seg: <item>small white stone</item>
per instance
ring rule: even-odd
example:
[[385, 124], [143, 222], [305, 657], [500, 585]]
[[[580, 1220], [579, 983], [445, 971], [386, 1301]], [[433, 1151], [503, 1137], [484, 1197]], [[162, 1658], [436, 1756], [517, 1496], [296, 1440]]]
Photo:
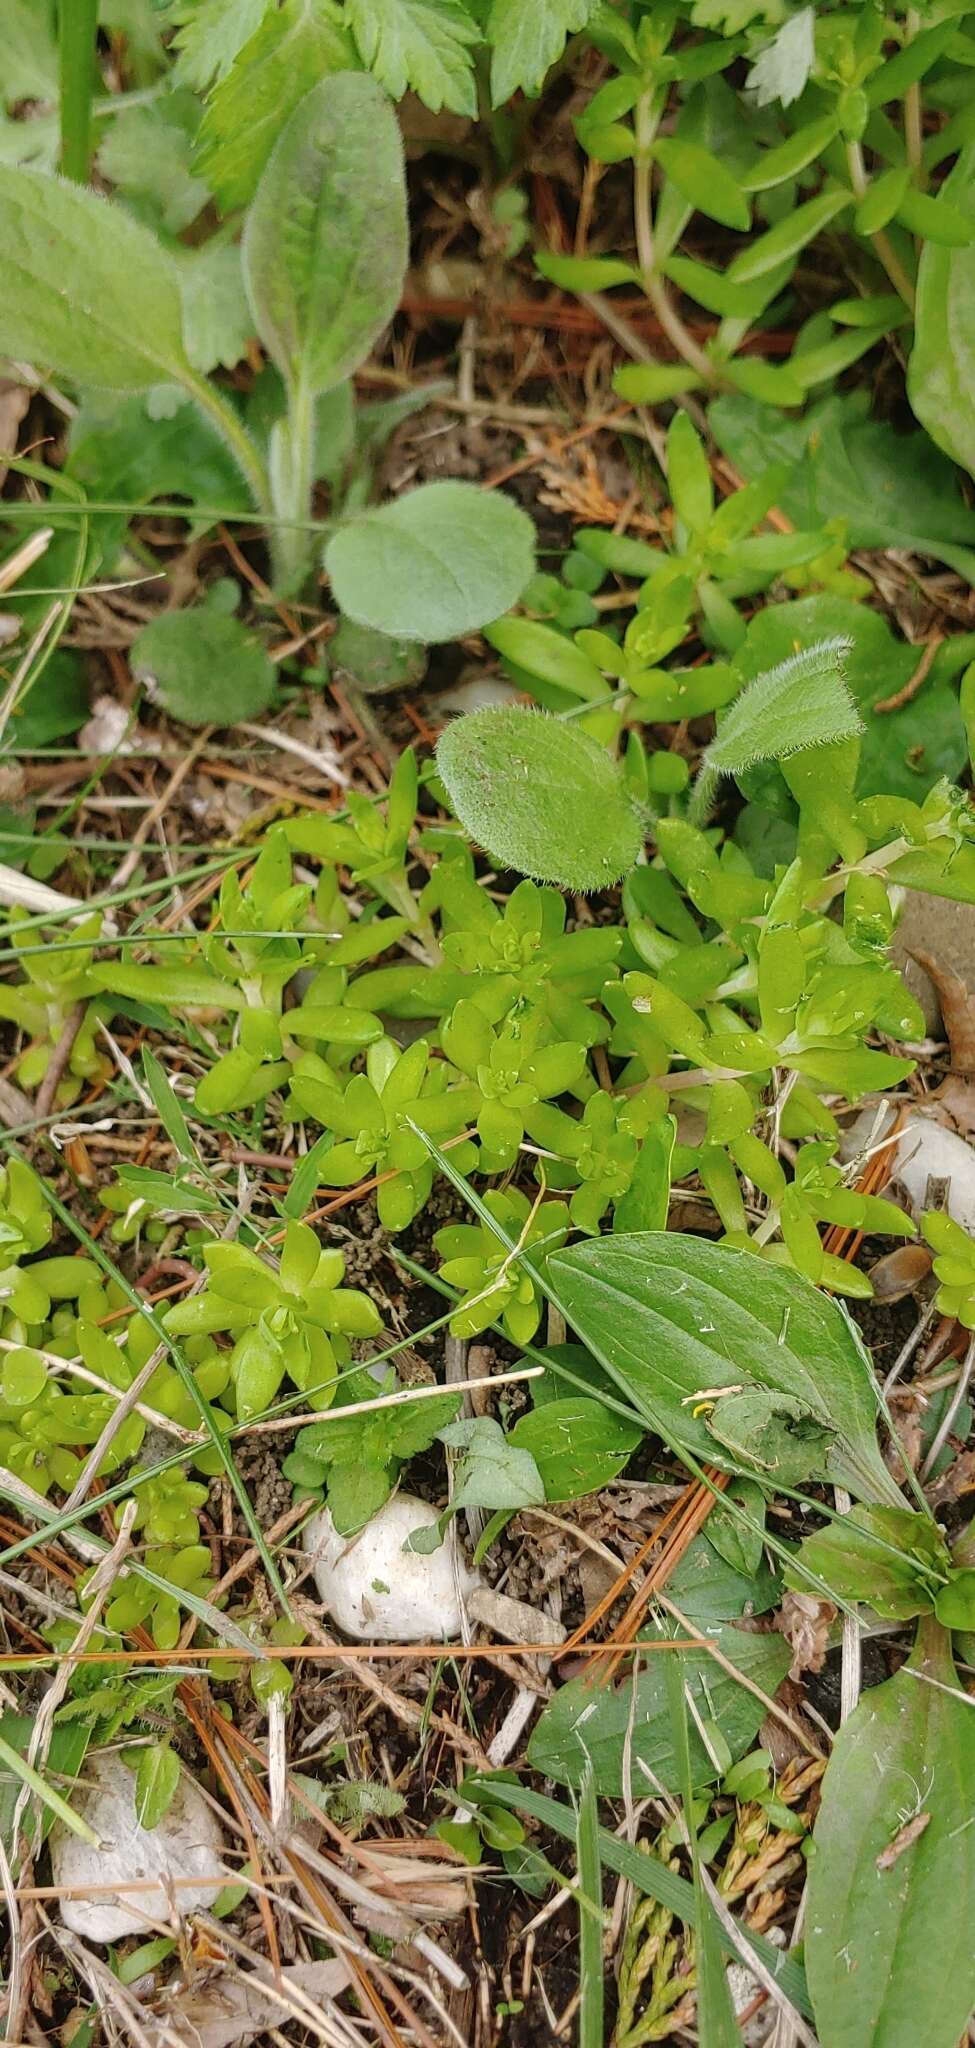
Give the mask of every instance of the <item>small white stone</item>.
[[429, 1503], [401, 1492], [388, 1501], [362, 1529], [348, 1538], [338, 1534], [326, 1507], [305, 1528], [303, 1541], [310, 1558], [319, 1595], [333, 1621], [345, 1634], [362, 1641], [399, 1642], [452, 1640], [463, 1632], [461, 1602], [480, 1581], [458, 1555], [456, 1565], [449, 1540], [425, 1555], [403, 1548], [414, 1530], [434, 1527], [439, 1517]]
[[[118, 1754], [105, 1751], [86, 1757], [78, 1785], [70, 1796], [73, 1810], [91, 1826], [102, 1846], [92, 1846], [58, 1822], [49, 1836], [53, 1885], [80, 1889], [117, 1883], [120, 1892], [68, 1897], [60, 1902], [61, 1917], [68, 1928], [90, 1942], [103, 1943], [146, 1932], [153, 1921], [172, 1925], [174, 1900], [179, 1915], [212, 1905], [226, 1880], [222, 1875], [216, 1883], [178, 1884], [171, 1893], [163, 1888], [168, 1878], [211, 1877], [222, 1871], [222, 1831], [217, 1817], [193, 1782], [183, 1772], [171, 1806], [153, 1829], [146, 1830], [137, 1820], [135, 1802], [136, 1774]], [[163, 1886], [125, 1893], [125, 1885], [161, 1877]]]
[[946, 1203], [947, 1213], [968, 1232], [975, 1233], [975, 1151], [965, 1139], [932, 1116], [913, 1112], [898, 1137], [894, 1174], [908, 1195], [914, 1215], [919, 1215], [927, 1206], [928, 1179], [943, 1180], [949, 1182]]

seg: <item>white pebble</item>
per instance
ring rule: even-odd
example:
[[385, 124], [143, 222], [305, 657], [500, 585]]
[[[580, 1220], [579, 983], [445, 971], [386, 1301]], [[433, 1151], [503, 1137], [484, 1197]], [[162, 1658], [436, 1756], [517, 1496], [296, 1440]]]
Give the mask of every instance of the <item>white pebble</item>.
[[965, 1139], [932, 1116], [913, 1113], [898, 1137], [894, 1175], [904, 1188], [916, 1217], [928, 1206], [927, 1189], [929, 1179], [948, 1182], [947, 1213], [967, 1231], [975, 1234], [975, 1151]]
[[413, 1531], [434, 1527], [439, 1517], [429, 1503], [401, 1492], [388, 1501], [362, 1529], [348, 1538], [338, 1534], [326, 1507], [305, 1528], [303, 1541], [310, 1558], [319, 1595], [333, 1621], [345, 1634], [364, 1642], [405, 1642], [455, 1639], [462, 1633], [463, 1619], [461, 1603], [479, 1582], [447, 1540], [427, 1555], [403, 1548]]
[[114, 1752], [93, 1753], [85, 1760], [78, 1785], [70, 1796], [73, 1810], [89, 1824], [102, 1846], [94, 1847], [57, 1822], [49, 1837], [53, 1885], [85, 1889], [117, 1883], [119, 1891], [63, 1898], [59, 1906], [65, 1926], [88, 1941], [102, 1943], [145, 1932], [152, 1921], [172, 1925], [174, 1900], [179, 1916], [212, 1904], [226, 1880], [222, 1875], [215, 1883], [178, 1884], [171, 1893], [162, 1887], [125, 1892], [125, 1886], [154, 1878], [201, 1878], [221, 1872], [222, 1830], [215, 1814], [191, 1779], [183, 1772], [171, 1806], [152, 1830], [141, 1827], [135, 1814], [136, 1773]]

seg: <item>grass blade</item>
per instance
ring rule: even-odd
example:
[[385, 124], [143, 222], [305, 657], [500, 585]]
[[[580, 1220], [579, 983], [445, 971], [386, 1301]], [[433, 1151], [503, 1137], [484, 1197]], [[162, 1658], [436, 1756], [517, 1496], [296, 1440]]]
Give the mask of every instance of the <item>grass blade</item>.
[[[577, 1858], [580, 1895], [579, 1934], [580, 1990], [579, 2048], [604, 2048], [604, 1997], [602, 1865], [600, 1850], [597, 1798], [593, 1773], [587, 1768], [580, 1791]], [[586, 1900], [593, 1910], [584, 1910]]]

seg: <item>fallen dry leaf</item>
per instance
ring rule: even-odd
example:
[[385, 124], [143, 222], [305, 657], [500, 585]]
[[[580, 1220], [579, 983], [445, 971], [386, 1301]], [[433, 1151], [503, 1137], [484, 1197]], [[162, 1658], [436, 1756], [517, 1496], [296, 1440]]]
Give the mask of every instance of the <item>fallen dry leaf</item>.
[[975, 1015], [971, 993], [965, 981], [951, 969], [945, 967], [934, 955], [912, 948], [912, 956], [928, 976], [936, 989], [949, 1046], [952, 1071], [957, 1074], [975, 1074]]
[[177, 1987], [144, 2021], [145, 2037], [151, 2048], [170, 2048], [174, 2032], [194, 2048], [232, 2048], [308, 2012], [310, 2000], [315, 2017], [324, 2017], [320, 2002], [333, 2000], [350, 1982], [346, 1967], [337, 1957], [326, 1960], [292, 1965], [282, 1969], [278, 1988], [272, 1991], [256, 1974], [244, 1977], [226, 1972], [205, 1981]]
[[828, 1631], [838, 1612], [833, 1604], [806, 1593], [789, 1591], [784, 1595], [778, 1623], [780, 1631], [793, 1648], [793, 1659], [789, 1675], [796, 1678], [804, 1671], [817, 1672], [822, 1669], [828, 1649]]
[[931, 1821], [931, 1815], [928, 1811], [916, 1815], [902, 1826], [891, 1840], [876, 1858], [876, 1867], [880, 1870], [890, 1869], [909, 1848], [922, 1836]]

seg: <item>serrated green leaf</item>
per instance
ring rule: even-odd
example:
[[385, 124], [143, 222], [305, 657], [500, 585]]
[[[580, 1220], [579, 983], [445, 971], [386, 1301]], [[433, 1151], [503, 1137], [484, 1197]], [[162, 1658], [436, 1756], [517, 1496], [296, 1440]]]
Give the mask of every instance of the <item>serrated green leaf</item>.
[[172, 45], [178, 53], [173, 75], [177, 82], [201, 91], [226, 76], [240, 52], [259, 27], [269, 8], [269, 0], [180, 0], [171, 11], [171, 18], [177, 26]]
[[591, 890], [608, 886], [634, 864], [642, 842], [641, 824], [627, 794], [621, 770], [598, 742], [572, 725], [521, 707], [487, 707], [462, 717], [446, 729], [438, 744], [437, 765], [456, 813], [470, 836], [497, 860], [523, 874], [572, 889]]
[[451, 639], [484, 625], [515, 603], [534, 568], [534, 531], [530, 520], [512, 500], [500, 492], [486, 493], [469, 483], [448, 481], [424, 485], [375, 510], [367, 511], [339, 526], [326, 547], [324, 561], [339, 606], [353, 620], [395, 638], [436, 642]]
[[487, 38], [492, 47], [491, 87], [492, 103], [496, 108], [520, 89], [531, 97], [540, 92], [547, 71], [561, 57], [568, 35], [585, 27], [598, 0], [532, 0], [529, 6], [522, 0], [492, 0], [487, 26]]
[[477, 100], [473, 66], [473, 48], [480, 40], [480, 28], [460, 0], [349, 0], [346, 10], [363, 63], [369, 68], [396, 101], [411, 88], [433, 113], [445, 108], [458, 114], [476, 117]]
[[244, 277], [258, 336], [290, 388], [314, 395], [340, 383], [358, 367], [396, 308], [409, 251], [402, 145], [395, 116], [379, 85], [370, 76], [346, 71], [325, 79], [302, 99], [280, 135], [248, 213], [243, 240]]
[[226, 212], [245, 206], [252, 197], [280, 133], [299, 101], [327, 74], [358, 69], [352, 37], [338, 24], [328, 0], [285, 0], [282, 6], [269, 8], [212, 95], [201, 128], [197, 167]]

